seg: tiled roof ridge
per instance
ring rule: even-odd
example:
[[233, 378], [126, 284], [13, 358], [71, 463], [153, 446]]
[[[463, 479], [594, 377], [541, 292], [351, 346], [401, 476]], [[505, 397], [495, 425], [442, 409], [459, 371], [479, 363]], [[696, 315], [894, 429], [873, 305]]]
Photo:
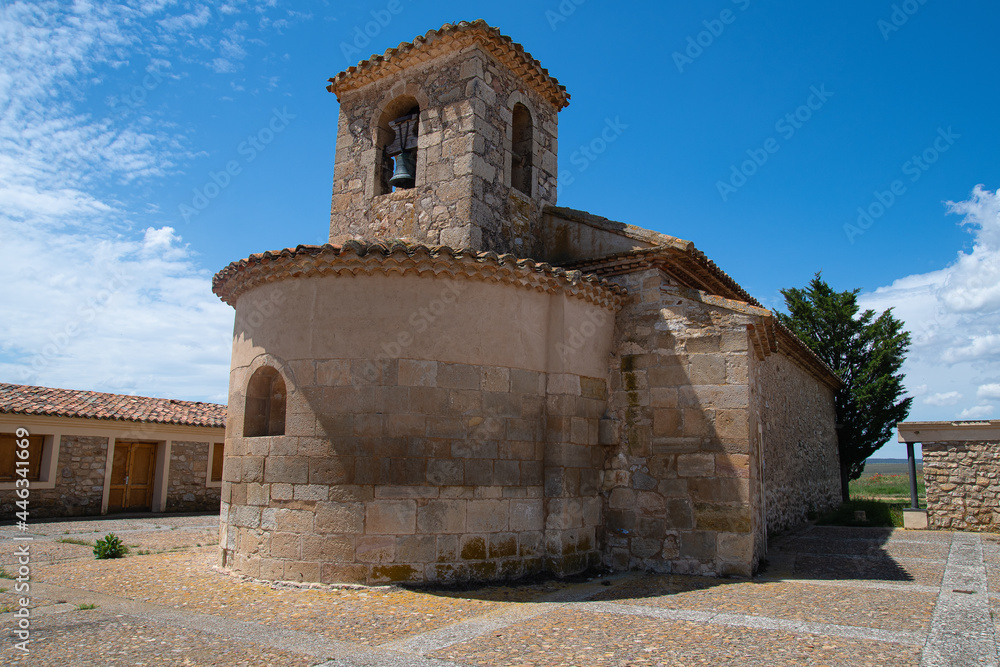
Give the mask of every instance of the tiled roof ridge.
[[226, 405], [213, 403], [139, 396], [6, 383], [0, 383], [0, 413], [84, 418], [212, 427], [225, 427]]
[[[665, 264], [674, 275], [685, 282], [687, 286], [755, 306], [772, 313], [692, 243], [688, 241], [667, 235], [661, 235], [664, 243], [651, 247], [613, 253], [602, 257], [571, 263], [569, 267], [593, 272], [599, 275], [613, 275], [630, 272], [647, 267]], [[793, 332], [773, 316], [770, 324], [778, 335], [773, 340], [785, 342], [785, 351], [815, 376], [834, 388], [841, 386], [842, 381], [833, 369]]]
[[340, 245], [304, 245], [256, 254], [230, 264], [213, 277], [213, 292], [225, 302], [234, 306], [240, 294], [258, 284], [280, 279], [337, 273], [363, 274], [384, 273], [445, 275], [456, 278], [491, 280], [549, 292], [561, 291], [567, 294], [610, 309], [620, 308], [626, 289], [590, 273], [555, 266], [528, 258], [519, 258], [513, 255], [452, 248], [448, 246], [430, 246], [402, 241], [368, 241], [352, 240]]
[[[642, 248], [619, 252], [593, 259], [574, 262], [567, 266], [584, 270], [591, 270], [600, 274], [612, 274], [616, 272], [630, 272], [624, 269], [657, 263], [658, 259], [673, 259], [683, 256], [700, 266], [717, 282], [716, 289], [722, 288], [720, 295], [747, 303], [761, 308], [765, 307], [701, 251], [696, 248], [693, 242], [666, 235], [661, 235], [666, 242], [647, 248]], [[696, 274], [687, 274], [681, 278], [704, 277]]]
[[544, 213], [556, 216], [559, 218], [576, 222], [624, 236], [644, 243], [648, 243], [650, 247], [664, 245], [673, 245], [684, 248], [694, 244], [690, 241], [672, 236], [594, 214], [584, 210], [549, 204], [545, 204]]
[[336, 94], [339, 101], [341, 92], [356, 89], [379, 78], [384, 74], [398, 71], [406, 66], [408, 60], [425, 60], [435, 56], [434, 48], [445, 45], [446, 41], [465, 40], [470, 44], [477, 41], [500, 62], [527, 81], [538, 93], [558, 110], [568, 106], [570, 96], [563, 85], [554, 77], [521, 45], [481, 18], [470, 22], [446, 23], [440, 28], [431, 30], [414, 38], [412, 42], [402, 42], [396, 47], [387, 49], [382, 55], [375, 54], [329, 79], [328, 90]]

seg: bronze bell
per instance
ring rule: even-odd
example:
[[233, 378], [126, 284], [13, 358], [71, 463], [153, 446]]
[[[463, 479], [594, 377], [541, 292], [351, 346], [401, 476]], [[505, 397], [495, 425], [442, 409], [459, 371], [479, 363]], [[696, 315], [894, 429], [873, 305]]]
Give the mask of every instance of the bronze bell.
[[407, 150], [400, 153], [394, 157], [395, 163], [394, 173], [389, 182], [392, 187], [405, 189], [412, 188], [415, 186], [416, 150]]
[[398, 189], [407, 189], [415, 187], [416, 161], [416, 155], [418, 139], [418, 128], [419, 116], [415, 109], [411, 112], [394, 120], [389, 123], [390, 128], [395, 132], [395, 137], [392, 143], [385, 148], [386, 157], [393, 157], [395, 161], [394, 173], [389, 181], [389, 185]]

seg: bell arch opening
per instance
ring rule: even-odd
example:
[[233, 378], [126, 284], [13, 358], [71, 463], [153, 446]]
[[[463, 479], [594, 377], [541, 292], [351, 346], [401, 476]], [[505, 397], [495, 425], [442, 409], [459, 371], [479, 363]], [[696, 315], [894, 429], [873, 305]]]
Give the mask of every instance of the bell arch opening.
[[524, 104], [516, 103], [512, 112], [512, 140], [511, 147], [512, 155], [510, 180], [512, 187], [530, 197], [532, 192], [533, 123], [530, 111]]
[[253, 373], [247, 385], [243, 433], [244, 437], [255, 437], [281, 435], [285, 435], [285, 422], [286, 392], [284, 380], [275, 368], [262, 366]]
[[420, 107], [416, 99], [411, 96], [400, 96], [386, 104], [380, 115], [376, 129], [376, 162], [375, 195], [389, 194], [394, 189], [407, 189], [415, 187], [417, 178], [417, 153]]

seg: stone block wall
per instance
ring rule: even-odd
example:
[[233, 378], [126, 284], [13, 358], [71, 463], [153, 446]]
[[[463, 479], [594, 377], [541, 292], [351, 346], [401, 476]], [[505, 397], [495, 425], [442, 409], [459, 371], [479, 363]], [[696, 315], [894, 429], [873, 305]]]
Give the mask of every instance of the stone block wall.
[[[476, 45], [458, 52], [439, 56], [398, 75], [389, 76], [344, 94], [341, 100], [331, 213], [330, 243], [340, 243], [351, 238], [384, 239], [404, 238], [425, 244], [513, 253], [521, 258], [538, 256], [542, 207], [556, 201], [556, 176], [557, 110]], [[412, 99], [420, 108], [416, 187], [379, 195], [377, 160], [381, 159], [375, 138], [378, 119], [403, 99]], [[515, 191], [510, 186], [512, 110], [515, 103], [525, 104], [533, 114], [533, 192], [529, 196]]]
[[604, 453], [599, 441], [601, 419], [606, 413], [608, 392], [606, 379], [566, 374], [550, 374], [547, 378], [545, 452], [544, 471], [546, 570], [558, 575], [572, 574], [600, 564], [600, 536], [598, 532], [603, 523], [601, 491]]
[[[32, 487], [30, 498], [30, 516], [35, 518], [100, 515], [101, 509], [108, 443], [108, 437], [82, 436], [62, 436], [56, 470], [55, 488], [47, 489]], [[17, 498], [14, 491], [0, 491], [0, 515], [11, 518], [15, 509], [14, 502]]]
[[943, 529], [1000, 532], [1000, 441], [966, 441], [962, 442], [948, 442], [922, 443], [923, 473], [926, 485], [926, 495], [929, 527], [933, 529]]
[[605, 501], [605, 562], [616, 569], [639, 568], [663, 572], [750, 575], [754, 566], [754, 519], [750, 504], [755, 490], [748, 433], [748, 315], [699, 302], [663, 271], [651, 269], [615, 278], [629, 291], [630, 299], [617, 317], [615, 350], [610, 371], [611, 411], [616, 421], [617, 443], [609, 448], [603, 488]]
[[[286, 436], [243, 438], [238, 433], [227, 440], [222, 493], [223, 566], [256, 578], [307, 581], [380, 583], [512, 578], [544, 570], [575, 571], [598, 560], [596, 530], [600, 522], [600, 502], [591, 495], [599, 484], [597, 436], [603, 405], [604, 380], [564, 374], [552, 375], [522, 369], [407, 359], [320, 359], [288, 362]], [[230, 423], [239, 423], [238, 409], [230, 402]]]
[[749, 359], [751, 395], [750, 430], [752, 437], [761, 439], [763, 449], [765, 526], [768, 533], [780, 532], [805, 523], [809, 512], [825, 510], [841, 502], [837, 438], [835, 428], [834, 391], [808, 373], [780, 351], [761, 360], [751, 353]]
[[582, 260], [588, 260], [656, 245], [665, 239], [657, 233], [576, 210], [546, 205], [543, 211], [541, 234], [542, 260], [557, 265], [562, 265]]
[[212, 444], [207, 442], [173, 441], [171, 445], [166, 506], [165, 512], [193, 512], [217, 510], [220, 505], [221, 487], [211, 487], [207, 485], [208, 466], [211, 455]]

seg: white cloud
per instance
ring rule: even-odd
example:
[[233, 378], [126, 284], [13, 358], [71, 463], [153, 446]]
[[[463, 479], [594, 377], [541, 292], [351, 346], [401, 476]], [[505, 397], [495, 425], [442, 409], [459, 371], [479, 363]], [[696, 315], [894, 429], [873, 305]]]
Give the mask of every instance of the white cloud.
[[950, 392], [934, 394], [925, 398], [923, 402], [930, 405], [939, 406], [953, 405], [962, 399], [962, 394], [956, 391], [952, 391]]
[[1000, 195], [976, 185], [967, 201], [948, 204], [949, 212], [962, 215], [961, 223], [973, 234], [972, 251], [959, 251], [954, 261], [943, 269], [904, 277], [859, 298], [862, 307], [880, 311], [892, 307], [913, 337], [911, 350], [903, 369], [908, 386], [925, 388], [913, 395], [930, 394], [921, 403], [923, 408], [911, 410], [910, 420], [949, 419], [955, 414], [945, 408], [952, 405], [961, 407], [963, 418], [981, 418], [992, 413], [992, 406], [973, 404], [972, 395], [982, 399], [1000, 399], [1000, 385], [988, 383], [1000, 375]]
[[214, 72], [222, 74], [236, 72], [238, 68], [234, 63], [224, 58], [214, 58], [211, 64], [211, 67]]
[[[196, 255], [173, 228], [158, 222], [155, 206], [134, 210], [118, 196], [171, 174], [194, 157], [176, 128], [166, 129], [121, 100], [130, 93], [125, 89], [108, 115], [82, 106], [85, 95], [76, 94], [92, 81], [103, 81], [101, 69], [144, 58], [151, 64], [145, 70], [170, 68], [152, 17], [165, 29], [191, 31], [208, 22], [211, 13], [203, 5], [185, 16], [159, 17], [170, 2], [147, 2], [131, 8], [113, 3], [83, 5], [11, 3], [0, 14], [0, 62], [0, 87], [6, 109], [0, 117], [0, 244], [6, 253], [0, 269], [5, 317], [0, 318], [0, 380], [22, 383], [218, 401], [225, 401], [233, 311], [210, 292], [211, 273], [196, 263]], [[147, 219], [151, 224], [136, 225], [136, 218]]]
[[201, 5], [193, 12], [178, 16], [174, 16], [158, 21], [159, 25], [165, 30], [172, 33], [185, 33], [204, 26], [208, 23], [211, 18], [211, 12], [207, 6]]
[[208, 288], [210, 274], [194, 265], [190, 253], [170, 228], [150, 229], [137, 241], [107, 238], [95, 241], [89, 235], [34, 233], [24, 229], [17, 240], [26, 253], [18, 252], [13, 261], [0, 269], [1, 278], [17, 286], [6, 300], [10, 310], [24, 315], [0, 323], [0, 335], [5, 347], [16, 353], [12, 361], [0, 362], [0, 376], [19, 383], [224, 400], [232, 311], [214, 297]]
[[980, 386], [977, 391], [977, 397], [981, 399], [996, 399], [1000, 400], [1000, 384], [994, 383], [986, 384]]
[[996, 334], [977, 335], [973, 334], [969, 336], [966, 343], [947, 348], [942, 352], [942, 359], [949, 363], [955, 363], [963, 361], [985, 360], [1000, 357], [1000, 335]]
[[958, 418], [971, 420], [991, 418], [994, 412], [994, 407], [991, 405], [978, 405], [965, 409], [960, 413]]

